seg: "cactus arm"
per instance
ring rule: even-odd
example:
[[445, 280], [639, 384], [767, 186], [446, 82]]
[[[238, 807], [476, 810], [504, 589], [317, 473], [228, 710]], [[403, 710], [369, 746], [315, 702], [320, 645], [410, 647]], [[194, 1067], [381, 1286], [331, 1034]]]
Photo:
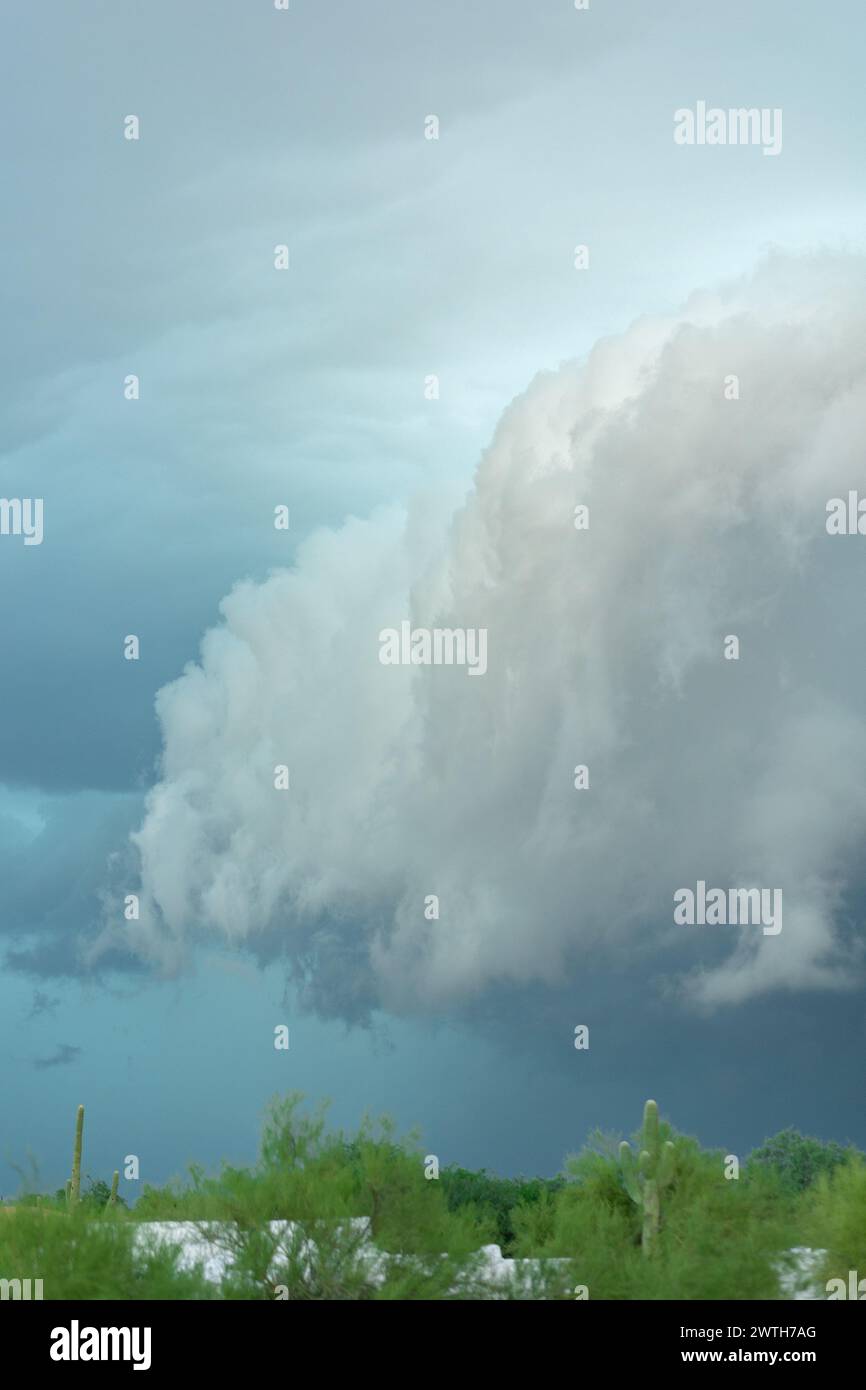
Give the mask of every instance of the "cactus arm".
[[646, 1101], [644, 1109], [644, 1116], [642, 1140], [642, 1147], [654, 1153], [658, 1146], [659, 1140], [659, 1119], [657, 1103], [651, 1099]]
[[675, 1164], [675, 1153], [674, 1146], [671, 1141], [667, 1141], [661, 1151], [658, 1164], [658, 1180], [661, 1188], [667, 1188], [672, 1184]]
[[638, 1206], [642, 1206], [642, 1196], [639, 1184], [637, 1167], [633, 1153], [629, 1144], [624, 1140], [619, 1146], [620, 1166], [625, 1189], [632, 1201]]

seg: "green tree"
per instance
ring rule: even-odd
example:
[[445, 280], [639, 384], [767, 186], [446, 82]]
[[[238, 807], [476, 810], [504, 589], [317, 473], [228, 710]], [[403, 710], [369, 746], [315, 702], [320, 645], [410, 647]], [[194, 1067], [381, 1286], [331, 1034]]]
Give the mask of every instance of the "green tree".
[[563, 1178], [548, 1179], [502, 1178], [483, 1169], [474, 1171], [451, 1165], [441, 1171], [439, 1181], [442, 1187], [449, 1210], [454, 1211], [470, 1207], [488, 1220], [493, 1230], [493, 1241], [498, 1244], [505, 1256], [512, 1256], [516, 1238], [515, 1216], [518, 1209], [541, 1202], [545, 1196], [552, 1196], [563, 1184]]
[[795, 1128], [788, 1128], [767, 1139], [748, 1157], [747, 1170], [768, 1169], [775, 1173], [784, 1187], [793, 1192], [801, 1192], [810, 1187], [821, 1174], [828, 1174], [858, 1155], [853, 1146], [844, 1147], [833, 1141], [826, 1142], [800, 1134]]

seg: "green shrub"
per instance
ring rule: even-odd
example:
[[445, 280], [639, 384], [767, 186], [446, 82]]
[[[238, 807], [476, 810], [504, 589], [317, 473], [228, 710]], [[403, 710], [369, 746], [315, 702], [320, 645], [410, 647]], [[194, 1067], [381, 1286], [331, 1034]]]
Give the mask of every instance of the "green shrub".
[[0, 1219], [0, 1279], [42, 1279], [44, 1300], [134, 1300], [165, 1299], [178, 1300], [210, 1298], [215, 1295], [200, 1271], [184, 1273], [177, 1269], [177, 1254], [172, 1248], [150, 1253], [133, 1250], [133, 1227], [122, 1220], [94, 1220], [81, 1203], [73, 1212], [21, 1207]]
[[866, 1162], [858, 1155], [820, 1177], [808, 1197], [807, 1214], [807, 1231], [809, 1242], [813, 1247], [828, 1251], [822, 1275], [824, 1283], [831, 1278], [842, 1278], [847, 1286], [849, 1271], [856, 1271], [859, 1279], [866, 1278]]
[[[132, 1213], [136, 1220], [194, 1220], [203, 1238], [230, 1253], [233, 1269], [223, 1286], [223, 1296], [233, 1298], [273, 1298], [283, 1289], [290, 1299], [336, 1299], [451, 1298], [459, 1286], [463, 1297], [486, 1296], [479, 1247], [493, 1238], [490, 1223], [468, 1206], [459, 1211], [450, 1211], [438, 1182], [424, 1178], [424, 1155], [411, 1138], [399, 1141], [390, 1122], [364, 1123], [354, 1138], [326, 1131], [322, 1109], [310, 1116], [301, 1111], [301, 1096], [294, 1095], [271, 1104], [265, 1121], [258, 1164], [250, 1171], [226, 1166], [213, 1178], [192, 1167], [188, 1186], [175, 1182], [162, 1189], [147, 1188]], [[273, 1221], [292, 1222], [291, 1230], [268, 1230]]]

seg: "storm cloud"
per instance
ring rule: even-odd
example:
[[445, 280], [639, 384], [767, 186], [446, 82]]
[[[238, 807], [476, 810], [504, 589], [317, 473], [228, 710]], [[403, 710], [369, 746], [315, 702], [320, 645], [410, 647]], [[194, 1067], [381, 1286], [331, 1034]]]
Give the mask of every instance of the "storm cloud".
[[[496, 983], [558, 983], [592, 963], [677, 957], [666, 984], [688, 1002], [716, 1007], [782, 988], [843, 988], [857, 977], [859, 954], [846, 905], [866, 826], [863, 664], [850, 631], [850, 595], [862, 581], [861, 539], [826, 534], [826, 502], [866, 483], [864, 476], [866, 271], [857, 257], [772, 258], [751, 279], [692, 297], [677, 317], [640, 319], [624, 334], [598, 342], [586, 359], [538, 376], [504, 413], [463, 507], [450, 517], [423, 500], [311, 535], [292, 568], [233, 589], [193, 663], [156, 700], [164, 744], [160, 775], [132, 844], [140, 862], [141, 918], [133, 937], [138, 954], [170, 971], [181, 967], [195, 939], [215, 939], [302, 961], [314, 999], [330, 1013], [367, 997], [395, 1012], [436, 1010], [474, 998]], [[697, 881], [784, 891], [784, 931], [674, 926], [673, 892]], [[381, 666], [378, 633], [408, 618], [416, 626], [488, 630], [488, 672], [474, 681], [459, 667]], [[274, 789], [276, 766], [290, 768], [289, 790]], [[739, 638], [740, 660], [724, 659], [725, 638]], [[589, 787], [575, 790], [575, 766], [587, 765]], [[589, 527], [576, 530], [575, 507], [588, 507]], [[429, 895], [439, 897], [439, 920], [424, 915]], [[117, 945], [116, 929], [107, 927], [99, 946]]]

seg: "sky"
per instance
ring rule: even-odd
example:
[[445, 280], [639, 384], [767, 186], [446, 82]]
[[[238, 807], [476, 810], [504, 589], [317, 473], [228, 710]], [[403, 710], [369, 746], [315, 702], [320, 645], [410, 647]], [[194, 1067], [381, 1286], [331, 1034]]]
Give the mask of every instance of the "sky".
[[[679, 1129], [740, 1155], [784, 1126], [866, 1146], [862, 847], [866, 824], [861, 538], [827, 535], [825, 502], [865, 487], [866, 273], [861, 6], [621, 1], [336, 2], [71, 0], [62, 10], [6, 0], [0, 20], [0, 141], [4, 172], [0, 360], [0, 495], [44, 500], [42, 544], [0, 534], [3, 689], [0, 736], [0, 1193], [64, 1181], [77, 1104], [87, 1106], [86, 1167], [102, 1177], [136, 1153], [143, 1182], [163, 1182], [190, 1162], [251, 1161], [267, 1098], [293, 1089], [330, 1100], [335, 1125], [387, 1111], [444, 1163], [552, 1175], [595, 1127], [629, 1134], [650, 1094]], [[403, 623], [487, 632], [487, 670], [383, 666], [378, 634]], [[697, 883], [782, 890], [784, 927], [677, 925], [672, 894]], [[781, 112], [780, 146], [676, 143], [674, 113], [699, 106]]]

